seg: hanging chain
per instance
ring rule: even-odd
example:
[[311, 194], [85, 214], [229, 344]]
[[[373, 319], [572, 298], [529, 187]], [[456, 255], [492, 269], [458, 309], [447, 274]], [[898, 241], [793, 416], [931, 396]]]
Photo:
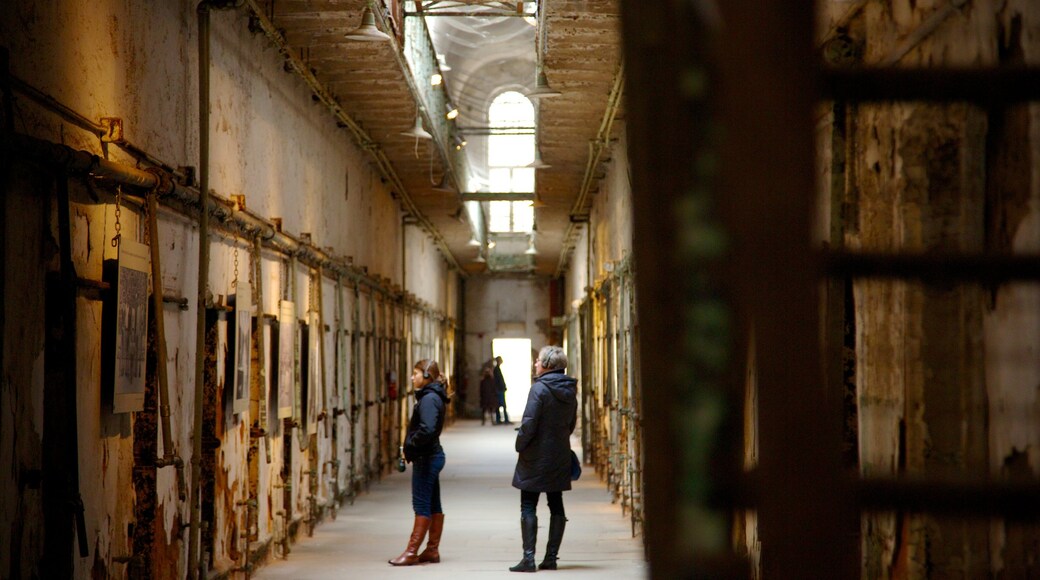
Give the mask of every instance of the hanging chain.
[[308, 279], [309, 311], [312, 312], [318, 312], [320, 308], [316, 305], [317, 297], [317, 292], [313, 273], [309, 273]]
[[237, 293], [238, 285], [239, 266], [238, 247], [237, 240], [233, 240], [233, 248], [234, 272], [234, 276], [232, 282], [232, 289]]
[[114, 224], [115, 234], [111, 241], [111, 246], [115, 248], [119, 246], [121, 238], [121, 222], [120, 224], [122, 194], [121, 185], [117, 185], [115, 215], [115, 226]]

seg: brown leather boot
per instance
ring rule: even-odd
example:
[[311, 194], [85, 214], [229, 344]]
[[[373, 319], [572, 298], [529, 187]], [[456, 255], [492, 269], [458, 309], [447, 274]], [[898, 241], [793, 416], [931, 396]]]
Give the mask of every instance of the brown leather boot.
[[429, 536], [426, 547], [419, 556], [419, 562], [424, 563], [440, 563], [439, 549], [439, 545], [443, 529], [444, 515], [443, 513], [432, 514], [432, 521], [429, 530]]
[[419, 560], [417, 553], [431, 525], [431, 518], [426, 516], [415, 516], [411, 535], [405, 550], [401, 555], [394, 559], [388, 561], [389, 564], [396, 566], [409, 566], [417, 564]]

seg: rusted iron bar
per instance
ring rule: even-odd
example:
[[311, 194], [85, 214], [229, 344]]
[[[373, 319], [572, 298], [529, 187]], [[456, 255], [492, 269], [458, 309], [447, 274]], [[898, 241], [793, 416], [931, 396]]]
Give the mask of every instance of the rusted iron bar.
[[203, 536], [201, 532], [202, 488], [202, 445], [204, 414], [204, 372], [206, 345], [206, 311], [205, 307], [209, 270], [209, 234], [208, 189], [210, 86], [210, 6], [207, 0], [201, 0], [197, 7], [199, 85], [198, 90], [199, 122], [199, 166], [200, 186], [199, 249], [196, 306], [196, 334], [194, 376], [194, 403], [191, 458], [192, 480], [190, 484], [188, 548], [186, 577], [195, 580], [201, 575]]
[[[722, 266], [734, 290], [739, 317], [746, 317], [736, 332], [753, 333], [757, 376], [760, 477], [758, 519], [763, 579], [857, 578], [856, 544], [847, 532], [857, 520], [841, 467], [839, 406], [825, 393], [820, 366], [818, 275], [811, 235], [816, 171], [812, 118], [818, 96], [813, 41], [814, 3], [791, 3], [785, 0], [762, 0], [755, 2], [725, 2], [717, 5], [725, 24], [718, 53], [721, 93], [718, 131], [725, 134], [717, 195], [734, 258]], [[708, 158], [698, 172], [712, 172]]]
[[1035, 519], [1040, 515], [1040, 483], [980, 482], [885, 480], [860, 480], [853, 486], [858, 500], [863, 509], [877, 511], [900, 511], [946, 515], [986, 517], [1001, 516], [1012, 520]]
[[55, 427], [45, 430], [43, 435], [42, 476], [43, 517], [46, 534], [43, 550], [42, 570], [47, 577], [70, 577], [75, 567], [72, 557], [74, 538], [73, 529], [69, 524], [75, 524], [75, 536], [81, 558], [89, 556], [80, 486], [77, 438], [77, 418], [76, 293], [76, 275], [72, 257], [72, 243], [68, 175], [59, 172], [55, 179], [59, 248], [59, 271], [48, 273], [44, 317], [47, 334], [45, 344], [44, 395], [49, 404], [45, 406], [44, 419]]
[[1015, 280], [1040, 280], [1040, 255], [982, 254], [898, 254], [843, 252], [829, 252], [822, 255], [822, 269], [828, 275], [835, 278], [886, 278], [934, 282], [967, 281], [974, 282], [1003, 282]]
[[185, 311], [189, 309], [189, 302], [187, 298], [182, 296], [170, 293], [164, 293], [162, 297], [162, 302], [164, 303], [175, 304], [180, 310]]
[[[0, 304], [6, 304], [6, 260], [7, 234], [10, 230], [7, 224], [7, 192], [15, 186], [8, 180], [12, 161], [10, 152], [6, 146], [0, 146], [0, 183], [4, 196], [0, 201], [0, 228], [5, 229], [5, 235], [0, 236], [0, 258], [4, 263], [0, 268]], [[14, 123], [13, 92], [11, 86], [10, 55], [9, 49], [5, 46], [0, 46], [0, 92], [3, 98], [3, 125], [1, 129], [5, 144], [11, 142], [10, 138], [14, 133]], [[7, 369], [5, 357], [6, 315], [6, 308], [0, 308], [0, 369]]]
[[1008, 67], [984, 69], [914, 69], [910, 68], [888, 69], [863, 68], [859, 69], [834, 69], [822, 71], [819, 80], [825, 98], [855, 102], [936, 101], [940, 102], [963, 101], [992, 105], [1040, 100], [1040, 68]]
[[[1014, 482], [964, 479], [930, 480], [903, 478], [867, 478], [845, 482], [857, 506], [868, 511], [897, 511], [955, 516], [997, 516], [1013, 519], [1036, 519], [1040, 514], [1040, 482]], [[743, 475], [731, 489], [727, 490], [728, 498], [736, 507], [752, 509], [760, 506], [765, 483], [761, 471], [756, 469]]]
[[[627, 120], [633, 196], [634, 258], [640, 273], [635, 277], [640, 338], [638, 355], [641, 385], [667, 385], [671, 388], [648, 388], [641, 391], [641, 414], [655, 419], [643, 424], [645, 543], [652, 578], [747, 578], [746, 568], [731, 564], [730, 507], [711, 500], [737, 474], [739, 443], [731, 426], [735, 419], [726, 410], [741, 408], [732, 402], [736, 392], [726, 380], [731, 343], [730, 311], [720, 298], [720, 263], [729, 260], [711, 243], [696, 248], [687, 241], [717, 238], [723, 225], [715, 210], [719, 193], [713, 188], [718, 165], [718, 93], [717, 16], [703, 11], [715, 3], [621, 1], [626, 69]], [[600, 350], [597, 297], [591, 287], [580, 315], [584, 327], [582, 361], [593, 361]], [[712, 313], [724, 328], [692, 324], [696, 312]], [[687, 338], [710, 332], [711, 353], [696, 348]], [[582, 417], [595, 422], [595, 400], [583, 397]], [[596, 438], [590, 436], [586, 449], [592, 451], [592, 461], [602, 464]], [[583, 385], [599, 373], [582, 365]], [[673, 211], [683, 207], [698, 207], [699, 213]], [[747, 20], [769, 22], [757, 13]], [[696, 518], [683, 518], [682, 513], [698, 513]]]

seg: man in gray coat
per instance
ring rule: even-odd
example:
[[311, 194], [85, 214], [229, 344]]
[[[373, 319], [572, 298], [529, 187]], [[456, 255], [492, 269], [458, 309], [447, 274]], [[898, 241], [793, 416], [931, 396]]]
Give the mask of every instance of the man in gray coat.
[[540, 351], [535, 363], [535, 381], [531, 388], [516, 442], [516, 450], [519, 454], [512, 485], [521, 490], [521, 528], [523, 543], [523, 560], [509, 570], [517, 572], [536, 572], [534, 557], [537, 529], [536, 507], [540, 493], [545, 492], [551, 515], [545, 558], [536, 569], [555, 569], [566, 521], [561, 492], [571, 489], [572, 459], [569, 438], [575, 427], [577, 414], [577, 380], [563, 373], [567, 364], [566, 355], [559, 346], [546, 346]]

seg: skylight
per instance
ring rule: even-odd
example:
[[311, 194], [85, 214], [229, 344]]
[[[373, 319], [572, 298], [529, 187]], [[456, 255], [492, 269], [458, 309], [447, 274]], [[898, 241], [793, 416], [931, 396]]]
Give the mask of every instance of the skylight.
[[[533, 193], [535, 185], [535, 169], [528, 167], [535, 159], [535, 138], [533, 134], [504, 134], [504, 129], [534, 126], [534, 108], [526, 97], [514, 90], [500, 93], [493, 101], [488, 110], [489, 125], [501, 131], [492, 131], [488, 138], [488, 167], [489, 187], [492, 192], [511, 193]], [[533, 227], [533, 203], [529, 201], [496, 201], [489, 204], [491, 232], [531, 232]]]

